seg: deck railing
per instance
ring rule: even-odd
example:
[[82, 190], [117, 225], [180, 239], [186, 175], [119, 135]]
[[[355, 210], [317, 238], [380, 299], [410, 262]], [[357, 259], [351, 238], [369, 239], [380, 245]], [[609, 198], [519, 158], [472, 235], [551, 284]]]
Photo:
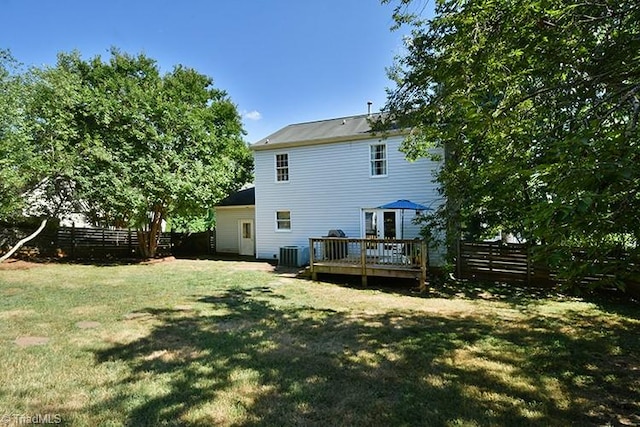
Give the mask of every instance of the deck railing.
[[417, 277], [421, 278], [421, 286], [426, 277], [428, 253], [425, 242], [417, 239], [375, 239], [325, 237], [323, 238], [309, 238], [310, 258], [310, 266], [312, 274], [327, 266], [342, 267], [344, 272], [350, 269], [354, 271], [360, 271], [365, 283], [367, 274], [374, 276], [383, 272], [387, 275], [393, 271], [415, 272]]

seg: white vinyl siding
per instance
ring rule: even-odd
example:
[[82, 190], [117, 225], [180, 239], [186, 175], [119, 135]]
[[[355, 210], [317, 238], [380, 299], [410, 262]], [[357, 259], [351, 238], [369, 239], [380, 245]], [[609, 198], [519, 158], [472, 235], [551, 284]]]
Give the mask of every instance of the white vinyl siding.
[[239, 239], [238, 224], [240, 220], [255, 220], [255, 208], [252, 206], [240, 206], [238, 207], [220, 207], [216, 208], [216, 251], [222, 253], [228, 253], [239, 254]]
[[[363, 209], [374, 209], [384, 204], [400, 199], [405, 199], [436, 208], [441, 201], [434, 178], [434, 172], [440, 165], [424, 158], [410, 163], [398, 149], [403, 137], [392, 137], [382, 141], [374, 139], [292, 147], [288, 149], [289, 174], [296, 177], [285, 186], [274, 181], [274, 150], [255, 151], [256, 213], [256, 245], [258, 258], [272, 259], [278, 256], [280, 246], [308, 246], [308, 238], [326, 236], [330, 229], [341, 229], [350, 237], [361, 237], [365, 231]], [[370, 146], [386, 144], [386, 168], [394, 172], [384, 179], [371, 179]], [[415, 211], [404, 211], [404, 238], [417, 238], [420, 227], [412, 223]], [[293, 227], [287, 232], [276, 232], [276, 211], [290, 211]]]

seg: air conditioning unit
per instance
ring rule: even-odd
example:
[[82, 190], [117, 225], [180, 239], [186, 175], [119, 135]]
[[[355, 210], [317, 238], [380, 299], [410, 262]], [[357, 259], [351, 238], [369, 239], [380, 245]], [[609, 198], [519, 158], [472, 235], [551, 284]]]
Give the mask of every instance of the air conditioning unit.
[[279, 265], [293, 267], [301, 267], [307, 265], [309, 262], [309, 251], [308, 247], [302, 246], [285, 246], [280, 248]]

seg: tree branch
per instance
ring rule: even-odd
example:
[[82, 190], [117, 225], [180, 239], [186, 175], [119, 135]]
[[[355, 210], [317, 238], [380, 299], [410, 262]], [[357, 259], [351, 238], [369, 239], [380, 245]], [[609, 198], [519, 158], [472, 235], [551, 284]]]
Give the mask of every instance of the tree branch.
[[21, 240], [8, 252], [0, 258], [0, 263], [4, 262], [4, 261], [10, 257], [21, 247], [26, 243], [34, 238], [44, 229], [46, 225], [48, 220], [45, 218], [39, 227], [35, 232]]

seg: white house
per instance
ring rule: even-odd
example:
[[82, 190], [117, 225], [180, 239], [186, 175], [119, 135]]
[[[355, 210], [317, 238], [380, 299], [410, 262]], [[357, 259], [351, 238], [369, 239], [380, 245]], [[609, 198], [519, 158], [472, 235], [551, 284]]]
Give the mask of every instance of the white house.
[[255, 161], [255, 241], [257, 258], [266, 259], [278, 258], [280, 248], [286, 246], [308, 246], [309, 238], [326, 236], [330, 230], [342, 230], [348, 237], [411, 238], [418, 237], [419, 226], [412, 224], [416, 211], [385, 210], [378, 207], [403, 198], [435, 209], [441, 201], [434, 178], [434, 172], [441, 164], [425, 159], [409, 162], [399, 150], [403, 137], [402, 131], [385, 136], [373, 134], [369, 122], [369, 114], [341, 118], [289, 125], [252, 145]]

